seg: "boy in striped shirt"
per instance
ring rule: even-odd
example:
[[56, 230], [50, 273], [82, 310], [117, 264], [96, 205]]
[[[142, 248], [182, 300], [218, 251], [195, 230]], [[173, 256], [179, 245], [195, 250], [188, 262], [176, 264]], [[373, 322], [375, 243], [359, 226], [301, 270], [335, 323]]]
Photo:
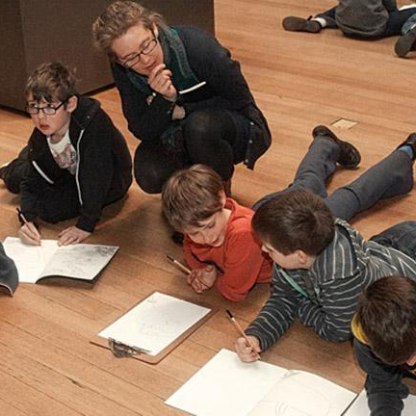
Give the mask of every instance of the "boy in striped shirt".
[[329, 207], [320, 197], [305, 190], [295, 190], [277, 196], [264, 204], [256, 211], [252, 223], [254, 231], [262, 242], [264, 251], [268, 253], [274, 262], [271, 293], [270, 297], [256, 318], [245, 331], [251, 342], [247, 343], [245, 338], [239, 338], [236, 343], [236, 349], [242, 361], [252, 361], [258, 358], [258, 354], [272, 346], [285, 332], [297, 317], [303, 325], [311, 327], [322, 338], [335, 343], [351, 339], [351, 321], [356, 309], [359, 296], [368, 285], [382, 277], [394, 274], [405, 275], [416, 281], [416, 222], [412, 221], [403, 222], [366, 241], [361, 235], [346, 222], [333, 216]]

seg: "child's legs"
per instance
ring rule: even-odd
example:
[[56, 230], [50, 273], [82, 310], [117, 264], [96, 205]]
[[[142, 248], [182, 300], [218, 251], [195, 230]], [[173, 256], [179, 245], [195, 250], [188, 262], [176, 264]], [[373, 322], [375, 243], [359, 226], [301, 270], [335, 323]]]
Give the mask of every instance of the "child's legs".
[[414, 14], [411, 14], [413, 15], [409, 17], [403, 25], [401, 29], [401, 34], [404, 35], [408, 33], [416, 24], [416, 9], [412, 8]]
[[410, 17], [416, 13], [416, 7], [412, 7], [414, 8], [410, 8], [403, 10], [398, 10], [390, 13], [388, 22], [384, 34], [381, 35], [384, 37], [393, 36], [402, 34], [402, 28], [405, 23]]
[[404, 221], [393, 226], [385, 230], [379, 234], [372, 237], [371, 236], [371, 240], [385, 246], [394, 248], [406, 254], [415, 260], [416, 260], [416, 221]]
[[335, 191], [332, 195], [325, 199], [325, 201], [335, 216], [349, 221], [354, 215], [372, 206], [381, 199], [387, 198], [407, 193], [413, 188], [413, 162], [409, 156], [404, 152], [400, 150], [396, 150], [377, 164], [362, 174], [358, 179], [347, 185]]
[[28, 155], [29, 155], [29, 149], [26, 145], [19, 154], [17, 158], [12, 161], [6, 166], [3, 168], [2, 177], [6, 187], [10, 192], [16, 193], [20, 193], [20, 184], [29, 172], [31, 167]]
[[66, 181], [63, 185], [59, 186], [48, 185], [42, 190], [42, 194], [38, 199], [36, 208], [38, 215], [42, 220], [50, 223], [54, 223], [76, 217], [79, 215], [80, 209], [80, 204], [79, 202], [77, 188], [74, 180], [72, 181]]
[[[323, 198], [327, 197], [326, 186], [326, 182], [335, 170], [337, 160], [339, 155], [340, 149], [338, 145], [335, 141], [324, 136], [317, 136], [314, 139], [298, 168], [293, 182], [286, 190], [307, 189]], [[285, 190], [269, 194], [262, 198], [254, 204], [253, 209], [257, 209], [261, 205]]]

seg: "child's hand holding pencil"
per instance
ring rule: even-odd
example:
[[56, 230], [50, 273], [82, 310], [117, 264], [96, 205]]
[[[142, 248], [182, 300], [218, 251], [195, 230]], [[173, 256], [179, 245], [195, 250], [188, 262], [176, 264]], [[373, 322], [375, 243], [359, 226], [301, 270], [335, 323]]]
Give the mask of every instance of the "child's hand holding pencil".
[[21, 220], [23, 224], [19, 230], [19, 236], [24, 243], [34, 245], [41, 245], [41, 236], [39, 232], [33, 222], [29, 222], [22, 213], [18, 207], [17, 209], [18, 215]]
[[235, 347], [236, 351], [241, 361], [246, 362], [252, 362], [260, 359], [261, 350], [259, 341], [256, 337], [252, 336], [246, 335], [244, 331], [240, 325], [231, 312], [227, 309], [226, 311], [228, 316], [236, 328], [239, 333], [240, 333], [241, 337], [236, 340]]

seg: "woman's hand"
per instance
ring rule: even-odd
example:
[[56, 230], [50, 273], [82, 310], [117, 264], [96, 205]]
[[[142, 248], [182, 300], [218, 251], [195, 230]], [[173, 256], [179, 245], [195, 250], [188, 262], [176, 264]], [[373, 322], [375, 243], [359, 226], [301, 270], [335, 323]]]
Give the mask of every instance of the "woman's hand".
[[166, 69], [166, 64], [159, 64], [153, 69], [149, 75], [148, 79], [148, 83], [152, 90], [160, 94], [166, 99], [170, 101], [175, 102], [177, 97], [177, 92], [171, 80], [172, 76], [172, 72], [168, 69]]

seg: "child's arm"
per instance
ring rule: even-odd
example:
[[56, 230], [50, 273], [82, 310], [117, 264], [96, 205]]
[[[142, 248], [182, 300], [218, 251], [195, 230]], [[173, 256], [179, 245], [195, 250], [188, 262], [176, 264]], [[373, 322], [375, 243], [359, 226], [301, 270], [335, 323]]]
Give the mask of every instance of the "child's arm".
[[365, 386], [368, 398], [368, 404], [371, 411], [371, 415], [378, 416], [386, 415], [391, 416], [400, 416], [403, 408], [403, 403], [402, 399], [406, 398], [409, 392], [408, 387], [402, 381], [402, 372], [399, 366], [389, 366], [383, 363], [371, 352], [370, 347], [354, 339], [354, 349], [359, 365], [367, 374]]
[[271, 281], [271, 261], [263, 251], [262, 253], [260, 241], [255, 240], [251, 229], [235, 233], [227, 240], [224, 250], [223, 270], [219, 275], [216, 282], [216, 286], [222, 295], [228, 299], [234, 301], [239, 301], [244, 300], [248, 293], [259, 280], [262, 272], [266, 269], [267, 275], [267, 282]]
[[314, 302], [308, 299], [303, 300], [298, 310], [298, 314], [299, 320], [306, 326], [310, 326], [322, 338], [332, 342], [340, 342], [345, 341], [351, 338], [351, 320], [356, 310], [358, 298], [364, 288], [369, 282], [363, 279], [362, 272], [348, 278], [336, 279], [325, 284], [320, 285], [319, 289], [318, 300]]
[[272, 280], [271, 295], [253, 322], [248, 327], [245, 331], [247, 335], [256, 337], [259, 340], [261, 351], [264, 351], [271, 347], [287, 330], [290, 326], [295, 318], [298, 306], [302, 296], [291, 286], [287, 282], [276, 267], [274, 267]]

